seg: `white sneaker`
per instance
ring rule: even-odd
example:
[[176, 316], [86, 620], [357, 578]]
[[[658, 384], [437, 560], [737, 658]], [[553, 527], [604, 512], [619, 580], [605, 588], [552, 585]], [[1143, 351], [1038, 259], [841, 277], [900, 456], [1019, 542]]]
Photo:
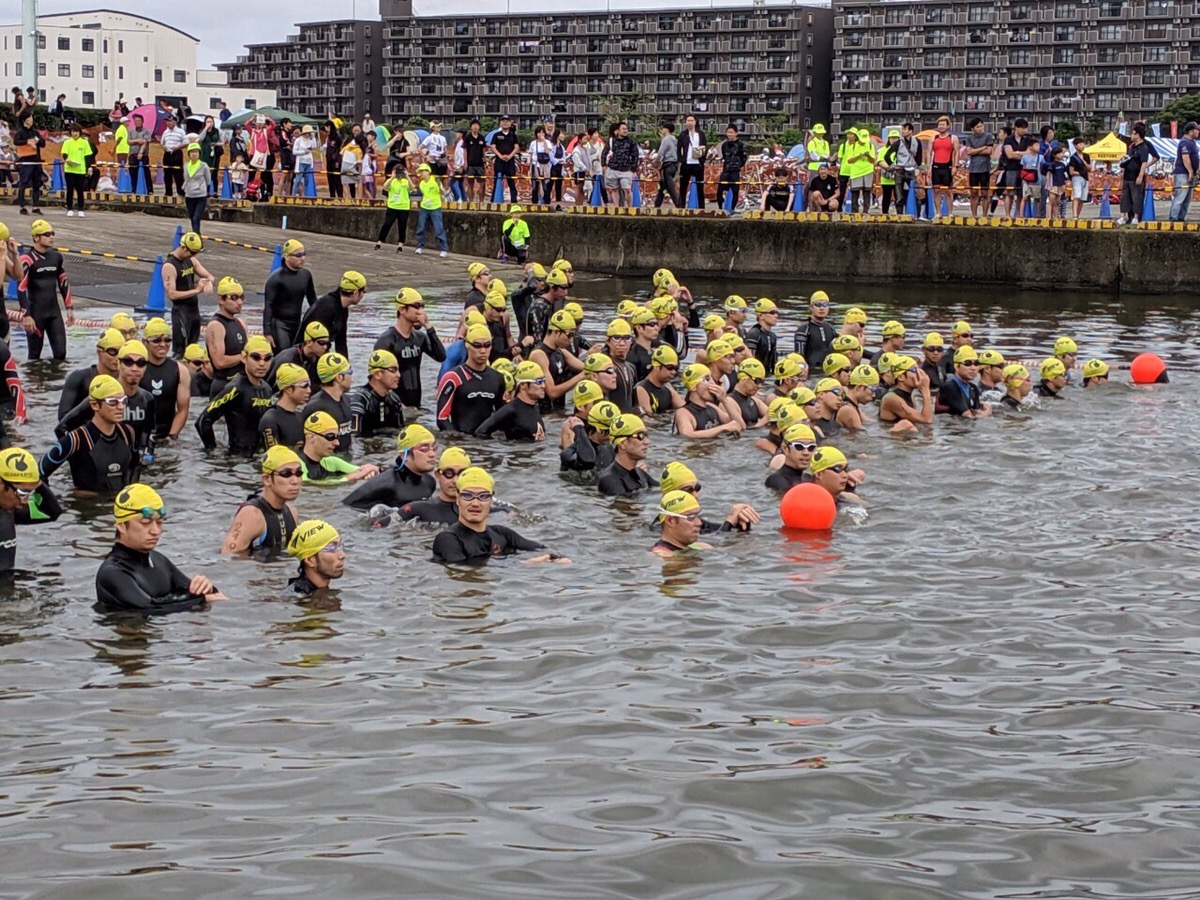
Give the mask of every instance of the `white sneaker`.
[[77, 214], [79, 218], [83, 218], [86, 216], [85, 215], [84, 211], [80, 210]]
[[448, 256], [448, 252], [446, 251], [441, 251], [439, 255], [440, 255], [440, 258], [447, 258]]
[[74, 217], [75, 213], [74, 210], [68, 210], [67, 213], [67, 217]]
[[422, 255], [423, 253], [423, 248], [416, 248], [414, 252], [418, 255]]

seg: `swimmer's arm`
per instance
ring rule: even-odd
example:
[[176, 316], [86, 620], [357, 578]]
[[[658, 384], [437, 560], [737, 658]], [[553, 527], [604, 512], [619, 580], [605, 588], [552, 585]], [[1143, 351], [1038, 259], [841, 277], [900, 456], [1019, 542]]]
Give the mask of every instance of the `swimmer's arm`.
[[14, 513], [14, 520], [17, 525], [38, 524], [55, 521], [59, 518], [62, 512], [62, 508], [56, 496], [50, 488], [48, 483], [43, 482], [28, 502], [17, 509]]
[[208, 404], [197, 420], [195, 426], [205, 449], [212, 449], [216, 447], [216, 441], [213, 427], [215, 423], [224, 417], [237, 394], [237, 387], [231, 385], [227, 390]]
[[179, 384], [176, 395], [176, 412], [169, 431], [169, 439], [174, 440], [178, 439], [189, 418], [191, 393], [191, 374], [187, 366], [181, 363], [177, 363], [179, 370]]
[[360, 467], [353, 464], [337, 456], [330, 456], [320, 460], [320, 466], [324, 471], [334, 474], [349, 475], [357, 471]]
[[862, 419], [858, 410], [851, 406], [842, 406], [839, 410], [836, 419], [837, 423], [844, 428], [853, 429], [863, 429], [863, 424]]
[[266, 523], [260, 510], [252, 506], [247, 506], [239, 510], [233, 520], [220, 550], [220, 554], [233, 553], [241, 553], [249, 549], [254, 539], [265, 531]]
[[727, 420], [723, 424], [700, 430], [696, 428], [695, 420], [690, 412], [682, 409], [676, 411], [675, 423], [677, 431], [681, 436], [695, 438], [715, 438], [721, 434], [739, 427], [738, 423], [732, 423]]
[[225, 327], [220, 321], [212, 320], [205, 326], [203, 338], [214, 368], [226, 368], [236, 364], [241, 357], [228, 355], [224, 353]]
[[638, 408], [638, 415], [645, 416], [652, 414], [652, 401], [647, 390], [640, 385], [635, 387], [635, 403]]

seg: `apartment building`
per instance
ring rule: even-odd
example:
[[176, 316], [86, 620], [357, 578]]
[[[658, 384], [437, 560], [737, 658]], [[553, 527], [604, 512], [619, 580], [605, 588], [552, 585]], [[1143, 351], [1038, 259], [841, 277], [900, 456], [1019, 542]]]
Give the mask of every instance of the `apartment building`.
[[705, 129], [720, 130], [731, 121], [751, 137], [763, 131], [829, 121], [832, 8], [767, 2], [639, 11], [414, 17], [409, 3], [383, 0], [385, 76], [383, 94], [383, 118], [393, 120], [416, 114], [450, 120], [511, 114], [521, 130], [550, 117], [563, 129], [576, 130], [611, 119], [618, 110], [643, 129], [694, 112]]
[[955, 117], [960, 127], [964, 118], [977, 115], [994, 127], [1021, 116], [1038, 125], [1070, 119], [1083, 123], [1095, 117], [1102, 128], [1114, 127], [1120, 113], [1128, 120], [1154, 117], [1171, 99], [1200, 88], [1200, 0], [834, 0], [833, 122], [838, 131], [859, 122], [889, 125], [907, 121], [931, 125], [941, 113]]
[[216, 69], [227, 74], [231, 92], [235, 95], [243, 88], [275, 89], [278, 107], [316, 118], [339, 117], [347, 121], [359, 121], [368, 110], [378, 120], [383, 104], [383, 24], [378, 21], [340, 20], [297, 25], [298, 33], [290, 35], [282, 42], [246, 45], [247, 52], [232, 63], [218, 64]]

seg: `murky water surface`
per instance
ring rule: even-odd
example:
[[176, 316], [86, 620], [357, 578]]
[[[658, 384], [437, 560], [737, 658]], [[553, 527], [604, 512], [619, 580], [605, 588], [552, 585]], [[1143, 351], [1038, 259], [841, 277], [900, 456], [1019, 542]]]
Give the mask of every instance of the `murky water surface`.
[[[501, 497], [518, 506], [517, 528], [573, 558], [574, 566], [530, 567], [517, 560], [452, 572], [428, 561], [432, 533], [415, 527], [373, 530], [338, 503], [346, 488], [305, 488], [298, 508], [334, 520], [349, 540], [349, 572], [332, 598], [299, 603], [281, 592], [294, 564], [220, 560], [215, 552], [235, 506], [257, 481], [249, 464], [201, 454], [195, 434], [161, 455], [153, 476], [173, 512], [161, 548], [187, 571], [205, 571], [235, 600], [142, 624], [107, 622], [91, 609], [94, 570], [110, 544], [109, 518], [75, 501], [59, 526], [21, 530], [21, 575], [0, 603], [0, 897], [637, 897], [838, 898], [1194, 897], [1200, 883], [1196, 804], [1197, 506], [1195, 316], [1184, 297], [1141, 301], [968, 289], [907, 290], [827, 285], [836, 302], [867, 307], [875, 336], [886, 310], [901, 315], [914, 334], [968, 316], [985, 343], [1018, 358], [1040, 358], [1056, 334], [1072, 333], [1086, 355], [1125, 359], [1148, 347], [1169, 357], [1176, 372], [1170, 387], [1076, 391], [1052, 408], [975, 423], [942, 423], [929, 435], [898, 441], [873, 433], [844, 443], [868, 472], [869, 519], [841, 522], [831, 538], [780, 533], [761, 457], [744, 438], [688, 447], [656, 426], [650, 463], [686, 458], [702, 477], [707, 511], [744, 499], [764, 510], [765, 524], [749, 536], [721, 537], [712, 553], [667, 564], [649, 554], [649, 500], [611, 502], [558, 474], [557, 447], [466, 446], [496, 471]], [[32, 448], [47, 447], [59, 370], [32, 366]], [[392, 313], [379, 297], [357, 316], [356, 363]], [[582, 280], [577, 293], [593, 298], [592, 335], [626, 283]], [[434, 321], [447, 321], [459, 298], [426, 291]], [[779, 285], [708, 285], [709, 293], [783, 294]], [[88, 360], [90, 340], [72, 336], [73, 364]]]

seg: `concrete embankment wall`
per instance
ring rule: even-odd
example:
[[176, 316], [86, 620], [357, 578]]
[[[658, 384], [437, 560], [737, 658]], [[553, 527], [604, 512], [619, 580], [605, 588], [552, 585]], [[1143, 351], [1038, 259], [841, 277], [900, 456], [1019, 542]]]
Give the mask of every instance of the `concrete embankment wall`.
[[[945, 226], [900, 222], [871, 223], [754, 220], [660, 216], [605, 216], [561, 213], [528, 215], [536, 258], [548, 261], [564, 255], [580, 269], [613, 274], [645, 275], [662, 266], [693, 275], [752, 275], [759, 278], [806, 278], [992, 285], [1048, 289], [1083, 289], [1136, 293], [1187, 292], [1200, 282], [1200, 233], [1144, 231], [1126, 229], [1084, 230], [1027, 227]], [[291, 229], [374, 241], [385, 211], [374, 208], [261, 204], [250, 210], [255, 223], [278, 227], [284, 214]], [[446, 209], [444, 219], [453, 252], [489, 259], [496, 257], [502, 214]], [[410, 243], [417, 215], [410, 215]], [[236, 219], [244, 219], [245, 210], [237, 210]], [[426, 245], [437, 247], [431, 233]]]

